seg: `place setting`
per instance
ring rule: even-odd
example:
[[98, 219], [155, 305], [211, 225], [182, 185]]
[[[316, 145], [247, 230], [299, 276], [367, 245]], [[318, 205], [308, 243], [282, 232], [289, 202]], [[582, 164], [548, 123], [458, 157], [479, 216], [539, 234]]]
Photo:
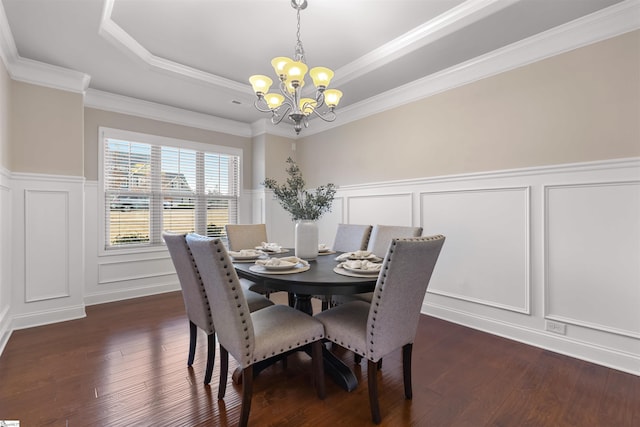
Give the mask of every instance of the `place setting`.
[[289, 251], [289, 250], [276, 243], [274, 243], [262, 242], [260, 246], [257, 246], [254, 248], [268, 254], [276, 254], [285, 253]]
[[335, 273], [351, 277], [373, 278], [378, 276], [382, 268], [382, 264], [365, 260], [348, 260], [338, 264], [334, 269]]
[[335, 258], [340, 263], [333, 269], [336, 273], [347, 276], [354, 277], [370, 278], [377, 277], [382, 267], [381, 263], [382, 259], [378, 257], [370, 251], [362, 250], [356, 250], [358, 251], [346, 252]]
[[318, 255], [322, 256], [327, 255], [335, 254], [337, 252], [333, 250], [330, 247], [323, 243], [320, 243], [318, 246]]
[[259, 259], [265, 259], [269, 256], [264, 252], [260, 250], [254, 249], [243, 249], [239, 251], [228, 251], [228, 253], [232, 259], [233, 262], [247, 263], [254, 262]]
[[364, 250], [355, 250], [357, 251], [346, 252], [336, 257], [335, 260], [341, 262], [345, 261], [360, 260], [365, 260], [374, 263], [382, 261], [382, 258], [378, 257], [370, 251]]
[[306, 260], [293, 256], [288, 257], [259, 259], [255, 261], [255, 265], [253, 265], [248, 269], [256, 273], [275, 274], [293, 274], [303, 272], [310, 269], [310, 265]]

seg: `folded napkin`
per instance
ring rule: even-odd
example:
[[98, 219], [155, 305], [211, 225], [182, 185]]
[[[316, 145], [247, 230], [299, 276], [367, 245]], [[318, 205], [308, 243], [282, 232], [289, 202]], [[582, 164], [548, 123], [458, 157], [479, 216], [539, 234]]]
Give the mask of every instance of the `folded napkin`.
[[282, 246], [276, 243], [272, 243], [262, 242], [260, 247], [257, 247], [260, 249], [271, 252], [279, 252], [282, 248]]
[[341, 263], [341, 266], [345, 266], [350, 269], [354, 269], [359, 270], [370, 272], [377, 271], [378, 273], [381, 269], [382, 265], [383, 264], [375, 263], [365, 260], [352, 260]]
[[356, 250], [358, 251], [347, 252], [336, 257], [336, 260], [341, 261], [349, 260], [351, 258], [366, 258], [372, 255], [372, 251], [360, 250]]
[[255, 264], [265, 266], [294, 266], [300, 263], [306, 266], [309, 265], [307, 261], [300, 258], [293, 256], [288, 257], [276, 258], [271, 258], [264, 260], [256, 260]]
[[239, 251], [228, 251], [228, 254], [232, 257], [248, 257], [257, 256], [255, 257], [262, 255], [262, 252], [257, 250], [251, 249], [243, 249]]

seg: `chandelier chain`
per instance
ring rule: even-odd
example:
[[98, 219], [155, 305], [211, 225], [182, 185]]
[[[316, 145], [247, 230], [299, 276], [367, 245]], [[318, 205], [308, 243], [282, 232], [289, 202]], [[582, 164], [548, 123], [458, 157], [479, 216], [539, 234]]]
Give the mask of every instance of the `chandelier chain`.
[[301, 8], [299, 7], [295, 9], [297, 9], [297, 31], [296, 33], [297, 37], [297, 41], [295, 49], [295, 55], [296, 60], [301, 62], [306, 63], [305, 53], [300, 37], [300, 31], [301, 27], [300, 22], [300, 12]]

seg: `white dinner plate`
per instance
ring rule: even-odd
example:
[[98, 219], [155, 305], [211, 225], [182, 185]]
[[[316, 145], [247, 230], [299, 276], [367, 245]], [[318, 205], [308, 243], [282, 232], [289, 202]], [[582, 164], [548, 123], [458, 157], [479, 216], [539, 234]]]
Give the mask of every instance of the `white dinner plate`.
[[232, 256], [232, 259], [237, 260], [256, 260], [262, 256], [261, 254], [255, 254], [257, 255], [239, 256]]
[[262, 265], [266, 270], [275, 271], [281, 271], [290, 270], [295, 268], [300, 265], [299, 262], [298, 264], [286, 265]]
[[340, 266], [345, 270], [353, 273], [369, 275], [378, 275], [380, 272], [380, 270], [375, 271], [371, 270], [364, 270], [356, 268], [351, 268], [343, 264], [343, 265]]

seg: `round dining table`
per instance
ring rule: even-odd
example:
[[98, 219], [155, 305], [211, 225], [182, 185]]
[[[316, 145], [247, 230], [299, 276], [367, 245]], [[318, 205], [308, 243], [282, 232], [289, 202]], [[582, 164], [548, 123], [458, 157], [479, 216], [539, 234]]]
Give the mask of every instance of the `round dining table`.
[[[354, 277], [336, 273], [334, 270], [339, 263], [336, 259], [342, 252], [330, 252], [332, 253], [318, 255], [317, 259], [308, 261], [310, 267], [304, 271], [283, 273], [256, 269], [254, 262], [234, 262], [235, 269], [239, 277], [247, 279], [270, 290], [288, 292], [290, 298], [289, 303], [295, 308], [313, 316], [311, 300], [312, 296], [347, 295], [374, 291], [378, 275], [373, 275], [362, 277]], [[354, 390], [358, 383], [354, 372], [325, 347], [323, 347], [323, 355], [325, 371], [331, 378], [343, 388], [348, 391]], [[277, 257], [293, 256], [293, 250], [287, 252], [269, 255]]]

